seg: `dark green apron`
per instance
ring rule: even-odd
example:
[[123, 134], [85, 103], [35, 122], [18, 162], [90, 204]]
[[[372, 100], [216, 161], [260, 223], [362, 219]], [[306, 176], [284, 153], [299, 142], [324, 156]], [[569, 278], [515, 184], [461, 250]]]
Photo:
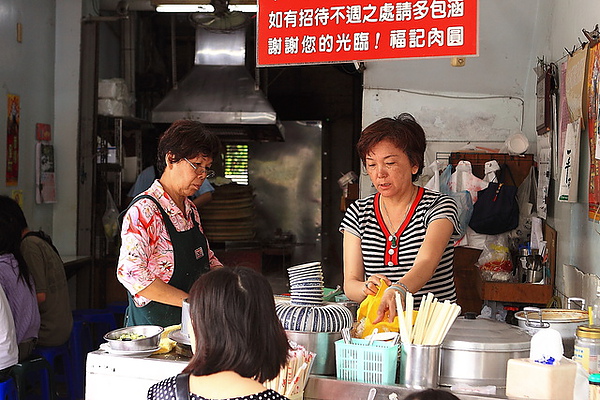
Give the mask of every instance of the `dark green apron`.
[[[206, 238], [200, 230], [197, 221], [193, 218], [193, 227], [186, 231], [178, 232], [168, 216], [156, 199], [148, 195], [140, 195], [129, 206], [139, 199], [148, 198], [154, 201], [160, 211], [171, 240], [174, 254], [174, 263], [173, 274], [168, 284], [184, 291], [188, 292], [196, 279], [201, 275], [209, 271], [208, 247]], [[125, 316], [125, 326], [144, 325], [157, 325], [165, 327], [181, 323], [181, 308], [153, 301], [142, 307], [137, 307], [134, 303], [133, 298], [130, 293], [128, 297], [129, 304]]]

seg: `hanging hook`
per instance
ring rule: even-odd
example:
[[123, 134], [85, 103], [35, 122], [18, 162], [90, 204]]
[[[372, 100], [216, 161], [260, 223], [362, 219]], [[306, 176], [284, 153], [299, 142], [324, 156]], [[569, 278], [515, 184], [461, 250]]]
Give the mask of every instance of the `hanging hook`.
[[596, 24], [593, 31], [588, 31], [584, 29], [581, 30], [589, 41], [591, 47], [596, 44], [600, 41], [600, 33], [599, 26], [600, 25]]
[[575, 49], [574, 47], [573, 51], [571, 51], [565, 47], [564, 48], [565, 52], [571, 57], [573, 57], [573, 54], [575, 50]]

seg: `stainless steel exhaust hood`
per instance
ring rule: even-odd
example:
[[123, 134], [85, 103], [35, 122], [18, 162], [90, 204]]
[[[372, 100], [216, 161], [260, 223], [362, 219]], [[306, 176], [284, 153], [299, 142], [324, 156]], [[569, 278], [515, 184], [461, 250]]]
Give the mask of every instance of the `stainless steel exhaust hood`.
[[245, 33], [243, 28], [233, 31], [210, 31], [197, 26], [196, 31], [196, 45], [195, 64], [187, 76], [178, 83], [152, 111], [152, 123], [171, 123], [178, 119], [190, 119], [202, 122], [215, 131], [223, 141], [284, 141], [283, 128], [273, 108], [257, 85], [245, 66]]

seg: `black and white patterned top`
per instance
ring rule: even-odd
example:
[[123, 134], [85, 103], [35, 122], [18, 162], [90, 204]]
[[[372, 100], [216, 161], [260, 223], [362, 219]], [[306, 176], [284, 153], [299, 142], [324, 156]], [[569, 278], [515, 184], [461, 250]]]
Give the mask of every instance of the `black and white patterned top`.
[[[151, 386], [148, 391], [147, 400], [174, 400], [176, 397], [176, 377], [174, 376], [159, 382]], [[266, 389], [262, 392], [245, 396], [237, 397], [229, 399], [221, 399], [224, 400], [289, 400], [288, 398], [283, 396], [277, 392], [270, 389]], [[190, 392], [190, 399], [193, 400], [209, 400], [208, 399]]]
[[[363, 260], [367, 277], [377, 273], [387, 276], [392, 282], [396, 282], [406, 274], [412, 267], [424, 239], [427, 228], [432, 221], [443, 218], [449, 219], [458, 232], [458, 212], [456, 203], [451, 197], [423, 188], [419, 188], [416, 198], [411, 206], [405, 222], [400, 227], [395, 235], [389, 232], [384, 222], [382, 212], [379, 206], [379, 193], [354, 201], [347, 210], [339, 228], [340, 232], [346, 231], [360, 238]], [[444, 251], [439, 264], [431, 279], [415, 295], [414, 304], [418, 307], [422, 296], [431, 291], [438, 300], [456, 302], [456, 295], [453, 277], [453, 266], [454, 240], [450, 240]]]

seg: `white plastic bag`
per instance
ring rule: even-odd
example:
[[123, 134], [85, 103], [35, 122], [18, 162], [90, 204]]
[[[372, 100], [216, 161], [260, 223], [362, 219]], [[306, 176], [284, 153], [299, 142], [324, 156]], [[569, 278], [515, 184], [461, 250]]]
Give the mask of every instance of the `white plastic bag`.
[[466, 190], [456, 190], [451, 187], [456, 185], [451, 183], [452, 171], [452, 165], [447, 165], [442, 173], [439, 172], [440, 163], [436, 160], [430, 166], [434, 173], [433, 177], [430, 180], [425, 186], [427, 188], [448, 195], [454, 199], [458, 208], [458, 223], [459, 221], [457, 240], [463, 237], [466, 231], [473, 209], [473, 202], [470, 192]]

